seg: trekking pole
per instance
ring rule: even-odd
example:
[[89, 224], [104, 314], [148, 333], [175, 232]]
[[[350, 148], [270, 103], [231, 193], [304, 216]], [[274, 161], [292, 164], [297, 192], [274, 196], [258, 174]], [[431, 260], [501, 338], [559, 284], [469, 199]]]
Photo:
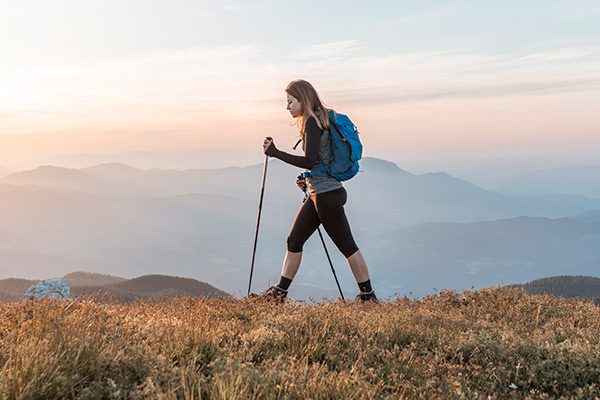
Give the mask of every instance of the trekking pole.
[[323, 236], [321, 232], [320, 228], [316, 228], [323, 244], [326, 255], [332, 270], [340, 295], [343, 301], [345, 301], [345, 299], [342, 291], [335, 271], [327, 249], [324, 240]]
[[247, 295], [250, 296], [251, 284], [252, 278], [254, 265], [258, 234], [262, 207], [263, 198], [267, 169], [269, 156], [266, 156], [265, 160], [262, 180], [260, 197], [256, 228], [253, 250], [249, 280], [248, 289]]
[[[341, 297], [344, 302], [346, 300], [345, 299], [342, 291], [335, 271], [329, 254], [325, 243], [324, 238], [319, 227], [317, 227], [317, 230], [319, 234], [321, 240], [329, 263], [332, 271]], [[305, 188], [304, 190], [303, 188], [305, 195], [303, 202], [307, 200], [308, 198], [308, 194]]]

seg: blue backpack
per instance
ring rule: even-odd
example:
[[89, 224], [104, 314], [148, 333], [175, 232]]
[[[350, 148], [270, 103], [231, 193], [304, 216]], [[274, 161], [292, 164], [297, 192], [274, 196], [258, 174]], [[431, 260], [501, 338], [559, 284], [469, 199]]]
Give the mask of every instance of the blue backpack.
[[321, 160], [319, 164], [310, 171], [311, 175], [320, 176], [330, 176], [340, 181], [345, 181], [350, 179], [358, 173], [359, 169], [359, 161], [362, 156], [362, 146], [357, 128], [348, 117], [347, 115], [336, 113], [329, 109], [330, 128], [329, 131], [329, 138], [331, 153], [331, 158], [329, 161]]

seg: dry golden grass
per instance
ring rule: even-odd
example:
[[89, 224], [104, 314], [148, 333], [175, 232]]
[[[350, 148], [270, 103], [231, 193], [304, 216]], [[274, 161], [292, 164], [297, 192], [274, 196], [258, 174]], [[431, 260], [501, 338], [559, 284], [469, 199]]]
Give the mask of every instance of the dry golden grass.
[[315, 305], [299, 304], [272, 305], [241, 300], [178, 299], [167, 302], [138, 302], [130, 304], [102, 304], [91, 300], [18, 302], [0, 304], [0, 399], [102, 398], [211, 399], [455, 399], [569, 398], [590, 399], [600, 397], [600, 307], [590, 302], [569, 301], [549, 296], [532, 296], [516, 289], [489, 289], [459, 293], [448, 291], [420, 300], [403, 299], [379, 305], [344, 304], [340, 302]]

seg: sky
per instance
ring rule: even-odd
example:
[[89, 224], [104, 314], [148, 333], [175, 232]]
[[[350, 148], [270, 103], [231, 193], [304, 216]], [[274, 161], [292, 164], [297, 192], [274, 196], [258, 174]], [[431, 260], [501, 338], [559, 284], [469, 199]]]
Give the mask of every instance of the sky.
[[261, 162], [263, 137], [273, 136], [278, 147], [291, 152], [298, 133], [286, 108], [284, 88], [290, 80], [301, 78], [311, 82], [329, 106], [351, 117], [360, 130], [366, 155], [385, 158], [412, 168], [432, 169], [492, 163], [497, 160], [536, 160], [550, 164], [597, 164], [600, 145], [600, 1], [375, 1], [365, 2], [331, 1], [185, 1], [181, 0], [27, 1], [0, 1], [0, 167], [12, 169], [29, 168], [63, 154], [102, 154], [139, 151], [164, 152], [193, 149], [233, 150], [230, 162], [234, 165], [242, 150]]

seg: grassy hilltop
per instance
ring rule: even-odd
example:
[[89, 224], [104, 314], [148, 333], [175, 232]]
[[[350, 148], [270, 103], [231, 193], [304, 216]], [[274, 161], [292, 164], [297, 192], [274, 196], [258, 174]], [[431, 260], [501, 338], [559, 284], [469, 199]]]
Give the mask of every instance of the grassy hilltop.
[[101, 304], [90, 300], [17, 302], [0, 304], [0, 399], [100, 398], [221, 399], [443, 399], [598, 398], [600, 391], [600, 307], [590, 302], [561, 299], [546, 295], [527, 295], [522, 290], [502, 288], [459, 293], [448, 291], [420, 300], [402, 299], [380, 305], [343, 304], [339, 302], [316, 305], [293, 303], [278, 306], [233, 299], [199, 299], [181, 298], [165, 302], [139, 301], [128, 304]]

